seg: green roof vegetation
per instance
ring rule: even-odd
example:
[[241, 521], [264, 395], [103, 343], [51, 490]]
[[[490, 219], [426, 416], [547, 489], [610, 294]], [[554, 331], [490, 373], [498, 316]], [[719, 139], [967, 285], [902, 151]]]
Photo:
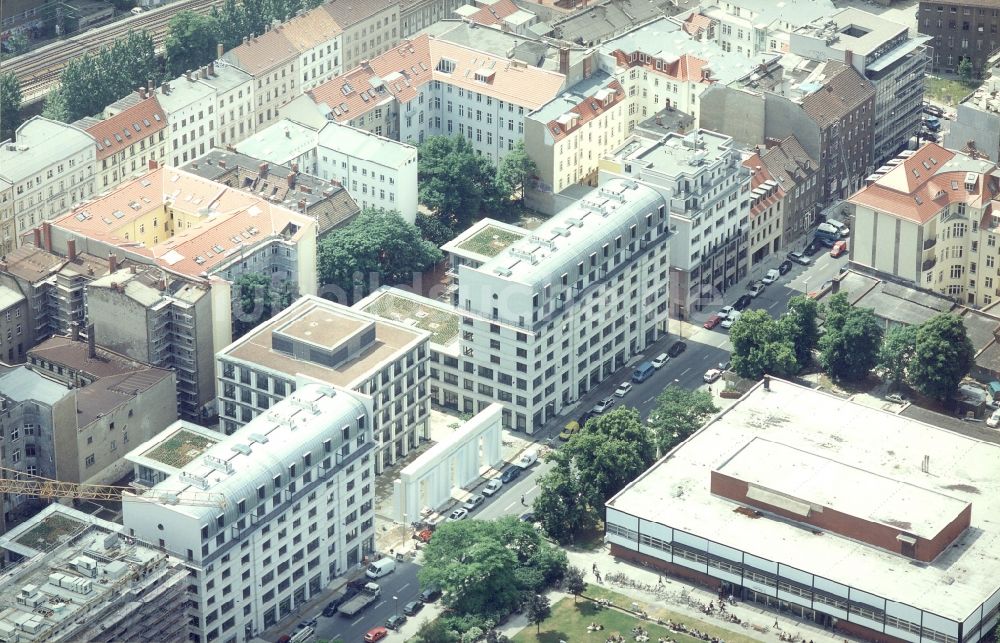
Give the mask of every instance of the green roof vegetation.
[[431, 332], [431, 341], [440, 345], [448, 345], [456, 338], [459, 328], [459, 316], [453, 313], [434, 306], [424, 304], [412, 299], [388, 293], [380, 296], [365, 308], [365, 312], [377, 315], [384, 318], [402, 323]]
[[512, 244], [521, 239], [525, 235], [489, 225], [457, 246], [464, 250], [477, 253], [489, 257], [494, 257]]
[[51, 513], [34, 527], [26, 532], [16, 539], [16, 543], [41, 551], [47, 550], [59, 544], [86, 526], [86, 524], [60, 513]]
[[143, 454], [146, 457], [176, 468], [181, 468], [202, 454], [210, 447], [220, 441], [183, 429], [179, 430], [155, 447]]

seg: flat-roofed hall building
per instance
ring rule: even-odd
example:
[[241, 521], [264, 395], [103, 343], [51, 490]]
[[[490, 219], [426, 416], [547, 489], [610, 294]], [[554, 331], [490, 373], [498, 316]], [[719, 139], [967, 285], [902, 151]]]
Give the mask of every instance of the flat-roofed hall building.
[[607, 536], [612, 555], [638, 561], [722, 591], [867, 640], [950, 643], [975, 642], [992, 635], [1000, 607], [1000, 530], [994, 517], [1000, 515], [1000, 447], [905, 417], [781, 380], [772, 379], [759, 384], [607, 502]]

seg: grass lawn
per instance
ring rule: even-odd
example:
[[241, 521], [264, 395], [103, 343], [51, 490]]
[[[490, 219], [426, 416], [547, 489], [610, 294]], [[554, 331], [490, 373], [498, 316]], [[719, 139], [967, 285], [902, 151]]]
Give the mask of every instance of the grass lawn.
[[[536, 626], [528, 626], [512, 639], [517, 643], [557, 643], [561, 640], [603, 643], [613, 634], [622, 634], [628, 641], [632, 641], [631, 628], [638, 624], [645, 629], [654, 643], [658, 637], [671, 638], [680, 643], [694, 643], [701, 640], [680, 633], [676, 633], [627, 613], [611, 608], [599, 609], [593, 601], [582, 598], [574, 605], [573, 598], [569, 597], [553, 604], [551, 617], [542, 623], [540, 633], [536, 633]], [[722, 639], [729, 643], [752, 643], [758, 640], [691, 617], [639, 602], [640, 608], [646, 610], [651, 616], [683, 623], [690, 629], [697, 629]], [[605, 598], [620, 606], [629, 606], [633, 602], [630, 598], [599, 586], [589, 585], [583, 596], [594, 599]], [[592, 621], [604, 626], [604, 630], [588, 633], [587, 627]]]
[[925, 79], [925, 92], [928, 97], [938, 102], [954, 106], [966, 96], [975, 90], [979, 83], [968, 85], [959, 80], [939, 78], [928, 75]]

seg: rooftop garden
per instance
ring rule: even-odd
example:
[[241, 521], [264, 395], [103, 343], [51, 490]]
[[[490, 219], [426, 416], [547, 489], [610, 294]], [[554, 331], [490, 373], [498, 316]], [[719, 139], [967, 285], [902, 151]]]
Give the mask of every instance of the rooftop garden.
[[144, 456], [175, 468], [181, 468], [202, 454], [210, 447], [219, 441], [181, 428], [160, 444], [146, 452]]
[[494, 257], [512, 244], [521, 239], [523, 235], [519, 233], [503, 229], [491, 225], [484, 228], [477, 233], [458, 245], [460, 249], [490, 257]]
[[440, 345], [448, 345], [456, 338], [459, 328], [459, 319], [458, 315], [434, 306], [424, 304], [416, 300], [392, 294], [383, 294], [365, 308], [365, 312], [422, 329], [428, 331], [432, 334], [431, 341]]

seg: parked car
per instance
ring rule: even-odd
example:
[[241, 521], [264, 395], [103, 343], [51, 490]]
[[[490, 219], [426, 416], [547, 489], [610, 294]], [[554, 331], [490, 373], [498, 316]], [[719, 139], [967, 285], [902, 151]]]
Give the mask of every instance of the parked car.
[[424, 605], [421, 601], [417, 600], [415, 601], [411, 601], [407, 603], [403, 606], [403, 613], [408, 616], [413, 616], [420, 612]]
[[704, 382], [709, 384], [713, 383], [719, 379], [722, 375], [722, 371], [716, 368], [707, 370], [703, 376]]
[[375, 643], [384, 639], [388, 636], [388, 630], [384, 627], [379, 626], [371, 629], [364, 635], [364, 643]]
[[579, 417], [577, 421], [581, 429], [586, 425], [587, 421], [596, 415], [592, 411], [588, 410]]
[[133, 15], [139, 15], [143, 13], [144, 11], [145, 10], [141, 7], [134, 7], [130, 10]]
[[527, 523], [535, 523], [535, 514], [532, 512], [528, 512], [519, 516], [519, 521]]
[[528, 469], [537, 461], [539, 453], [536, 449], [530, 449], [524, 452], [523, 452], [516, 464], [516, 465], [522, 469]]
[[830, 256], [836, 258], [846, 253], [848, 248], [846, 240], [841, 240], [836, 242], [833, 246], [830, 251]]
[[511, 466], [505, 469], [501, 475], [501, 479], [502, 483], [509, 483], [517, 478], [521, 474], [522, 470], [520, 467], [515, 466]]
[[941, 127], [941, 120], [933, 116], [929, 116], [924, 118], [923, 125], [929, 130], [933, 132], [939, 131]]
[[805, 255], [810, 257], [816, 254], [820, 249], [820, 245], [814, 240], [807, 245], [804, 249], [803, 252]]
[[724, 319], [731, 315], [736, 309], [732, 306], [726, 305], [719, 311], [718, 315]]
[[993, 412], [986, 422], [987, 427], [996, 428], [1000, 425], [1000, 409]]
[[436, 601], [441, 595], [441, 590], [435, 587], [431, 587], [423, 590], [419, 596], [421, 602], [425, 603], [432, 603]]
[[[833, 247], [838, 240], [838, 237], [831, 236], [817, 233], [813, 241], [810, 245], [815, 247], [817, 250], [822, 247]], [[811, 253], [815, 255], [815, 252]]]
[[665, 353], [661, 353], [651, 360], [652, 365], [657, 370], [661, 368], [669, 361], [670, 357]]
[[847, 237], [851, 234], [848, 225], [837, 219], [828, 218], [825, 222], [826, 225], [831, 226], [837, 230], [841, 237]]
[[631, 383], [627, 382], [622, 382], [615, 391], [614, 394], [615, 395], [622, 398], [630, 392], [633, 388]]
[[735, 311], [732, 315], [722, 322], [721, 326], [726, 329], [730, 329], [740, 317], [741, 313]]
[[707, 319], [703, 325], [704, 329], [714, 329], [724, 318], [720, 314], [716, 313], [711, 316]]
[[793, 265], [791, 260], [786, 260], [782, 262], [779, 266], [778, 270], [780, 275], [784, 275], [791, 271]]
[[450, 513], [447, 519], [448, 522], [464, 520], [468, 515], [469, 511], [463, 508], [459, 508]]
[[724, 372], [729, 370], [731, 366], [731, 360], [726, 359], [728, 360], [721, 362], [718, 363], [718, 369]]
[[787, 256], [788, 260], [805, 266], [811, 265], [812, 262], [811, 259], [801, 252], [790, 252]]
[[404, 614], [394, 614], [387, 619], [385, 623], [385, 627], [393, 630], [398, 631], [401, 626], [406, 622], [407, 618]]
[[[742, 311], [749, 307], [752, 302], [752, 296], [748, 294], [740, 296], [734, 304], [735, 312], [737, 313]], [[732, 313], [727, 317], [732, 320]]]
[[761, 280], [761, 284], [768, 285], [775, 283], [778, 279], [781, 273], [776, 269], [769, 269]]
[[565, 426], [558, 436], [559, 440], [563, 441], [567, 441], [574, 435], [579, 432], [581, 425], [576, 421], [570, 420]]
[[652, 363], [653, 362], [645, 361], [638, 364], [632, 375], [632, 381], [636, 383], [642, 383], [651, 377], [657, 369]]
[[615, 401], [614, 397], [607, 397], [597, 402], [592, 409], [592, 412], [599, 414], [603, 413], [614, 405]]
[[752, 285], [749, 289], [749, 295], [753, 298], [757, 297], [764, 292], [766, 286], [762, 283], [757, 283]]
[[931, 104], [927, 102], [923, 102], [922, 111], [927, 114], [940, 118], [944, 117], [944, 110], [936, 105]]
[[668, 354], [671, 358], [675, 358], [681, 354], [686, 350], [686, 344], [682, 341], [676, 341], [668, 350]]
[[463, 505], [463, 507], [466, 511], [471, 512], [475, 510], [485, 502], [485, 498], [482, 494], [477, 494], [470, 497]]
[[482, 494], [486, 496], [491, 496], [497, 493], [502, 487], [503, 483], [499, 478], [493, 478], [488, 481], [482, 490]]

